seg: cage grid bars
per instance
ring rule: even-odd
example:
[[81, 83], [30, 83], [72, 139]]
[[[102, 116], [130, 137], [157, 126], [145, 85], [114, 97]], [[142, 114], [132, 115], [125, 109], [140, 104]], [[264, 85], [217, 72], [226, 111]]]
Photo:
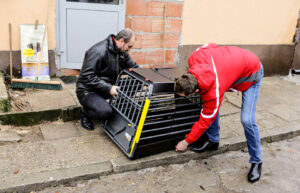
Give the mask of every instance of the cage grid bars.
[[[181, 138], [190, 131], [192, 126], [200, 115], [201, 109], [201, 100], [199, 96], [183, 97], [176, 97], [169, 87], [167, 92], [157, 92], [157, 87], [161, 88], [160, 82], [149, 81], [144, 77], [143, 73], [139, 74], [139, 71], [130, 72], [125, 70], [119, 75], [116, 85], [121, 86], [117, 97], [110, 100], [113, 109], [122, 116], [114, 120], [118, 122], [119, 118], [128, 121], [123, 123], [116, 129], [111, 131], [110, 136], [118, 145], [126, 155], [130, 158], [141, 155], [145, 152], [145, 148], [151, 151], [151, 149], [147, 148], [157, 144], [156, 148], [161, 149], [165, 148], [159, 145], [167, 142], [169, 147], [171, 143]], [[132, 138], [122, 141], [126, 132], [132, 132]], [[115, 128], [112, 124], [110, 127]], [[154, 85], [156, 89], [153, 90]], [[125, 124], [125, 127], [121, 126]]]
[[[149, 109], [149, 112], [154, 112], [158, 110], [166, 110], [172, 108], [169, 106], [164, 106], [162, 107], [158, 107]], [[178, 104], [176, 105], [177, 109], [179, 107], [186, 107], [190, 106], [199, 105], [202, 103], [198, 102], [196, 103], [182, 104]]]
[[181, 114], [190, 113], [199, 111], [199, 109], [191, 109], [189, 110], [183, 110], [170, 112], [162, 114], [152, 115], [148, 115], [147, 118], [149, 119], [158, 118], [163, 116], [167, 116]]
[[[125, 119], [135, 126], [138, 124], [139, 118], [141, 114], [142, 109], [146, 97], [150, 98], [149, 88], [150, 84], [149, 83], [145, 83], [141, 78], [132, 74], [129, 75], [129, 71], [125, 70], [119, 76], [116, 85], [120, 86], [120, 90], [118, 92], [118, 96], [114, 99], [112, 99], [110, 103], [113, 108], [119, 113], [123, 115]], [[133, 93], [133, 97], [128, 97], [132, 94], [130, 93]]]
[[[140, 84], [139, 82], [137, 87], [136, 85], [135, 93], [134, 94], [134, 98], [135, 98], [138, 91], [138, 89]], [[133, 121], [134, 116], [135, 118], [135, 113], [137, 109], [138, 108], [134, 108], [134, 110], [132, 114], [131, 118]]]
[[[126, 117], [130, 117], [128, 116], [131, 110], [132, 106], [132, 104], [130, 103], [127, 103], [125, 108], [125, 112], [124, 113]], [[130, 97], [132, 92], [132, 91], [134, 87], [133, 88], [134, 83], [135, 85], [136, 79], [132, 80], [134, 79], [131, 79], [129, 85], [130, 83], [130, 86], [128, 86], [132, 88], [130, 92], [128, 94], [127, 92], [127, 96], [129, 94]], [[130, 104], [130, 108], [128, 108], [128, 105]], [[133, 83], [131, 82], [133, 81]], [[128, 89], [129, 91], [129, 87]], [[127, 113], [128, 111], [128, 115]], [[132, 83], [132, 86], [131, 84]]]
[[120, 109], [121, 109], [121, 111], [124, 115], [123, 108], [125, 103], [128, 98], [127, 93], [126, 95], [126, 91], [128, 91], [129, 87], [128, 82], [129, 84], [128, 78], [129, 80], [130, 76], [127, 76], [126, 78], [125, 85], [121, 88], [125, 88], [124, 89], [123, 93], [121, 90], [121, 95], [124, 97], [120, 97], [123, 99], [123, 102]]
[[143, 134], [146, 133], [144, 134], [149, 133], [155, 131], [161, 131], [169, 129], [178, 127], [187, 126], [195, 123], [193, 122], [189, 122], [187, 123], [183, 123], [171, 126], [167, 126], [158, 128], [150, 129], [151, 130], [146, 130], [142, 131]]
[[[154, 140], [154, 139], [163, 137], [168, 136], [174, 135], [183, 134], [190, 132], [190, 129], [184, 129], [186, 130], [182, 130], [170, 132], [162, 134], [156, 135], [145, 137], [141, 137], [140, 140], [142, 142], [148, 140]], [[171, 128], [176, 128], [173, 126], [171, 126]]]
[[[154, 121], [145, 123], [144, 126], [149, 126], [159, 124], [165, 123], [169, 123], [174, 121], [178, 121], [192, 118], [196, 118], [200, 116], [198, 115], [190, 115], [192, 116], [187, 116], [178, 118], [174, 118], [166, 120]], [[146, 131], [151, 131], [151, 129], [150, 129]]]

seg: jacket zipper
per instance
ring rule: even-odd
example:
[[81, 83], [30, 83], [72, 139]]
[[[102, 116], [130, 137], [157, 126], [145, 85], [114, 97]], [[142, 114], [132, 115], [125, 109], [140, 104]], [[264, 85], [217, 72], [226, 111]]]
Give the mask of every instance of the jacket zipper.
[[117, 74], [119, 74], [119, 55], [117, 53]]

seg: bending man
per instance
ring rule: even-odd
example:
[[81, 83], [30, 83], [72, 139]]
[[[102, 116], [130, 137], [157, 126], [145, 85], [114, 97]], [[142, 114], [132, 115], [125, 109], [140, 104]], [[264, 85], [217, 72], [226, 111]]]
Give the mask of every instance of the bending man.
[[262, 162], [260, 141], [259, 130], [255, 120], [255, 115], [256, 105], [263, 75], [263, 68], [257, 56], [249, 51], [233, 46], [228, 46], [220, 47], [215, 44], [208, 44], [196, 49], [189, 58], [188, 61], [190, 67], [187, 73], [178, 78], [176, 82], [175, 89], [176, 93], [182, 96], [186, 96], [195, 92], [199, 92], [204, 103], [199, 120], [193, 126], [191, 132], [187, 135], [185, 139], [179, 142], [176, 147], [176, 151], [182, 151], [186, 150], [188, 145], [193, 143], [192, 150], [197, 152], [201, 152], [218, 149], [220, 137], [219, 136], [219, 111], [225, 91], [242, 91], [242, 98], [241, 121], [244, 128], [246, 138], [250, 157], [251, 168], [248, 175], [248, 182], [254, 182], [260, 179], [261, 173], [261, 168]]

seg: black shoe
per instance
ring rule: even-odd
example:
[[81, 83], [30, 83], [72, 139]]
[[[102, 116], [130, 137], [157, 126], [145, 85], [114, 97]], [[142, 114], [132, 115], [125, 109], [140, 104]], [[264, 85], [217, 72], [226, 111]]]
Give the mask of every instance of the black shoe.
[[90, 131], [95, 129], [94, 128], [92, 121], [85, 115], [85, 114], [81, 109], [80, 114], [80, 118], [81, 126], [85, 129]]
[[193, 142], [191, 146], [194, 147], [198, 148], [199, 147], [203, 146], [205, 142], [209, 140], [208, 135], [205, 133], [203, 133], [197, 141]]
[[207, 151], [213, 151], [218, 150], [219, 144], [218, 142], [213, 142], [208, 139], [208, 138], [207, 136], [207, 140], [202, 141], [198, 142], [197, 140], [197, 143], [193, 144], [191, 150], [195, 152], [199, 153]]
[[248, 181], [252, 183], [253, 183], [259, 180], [261, 176], [261, 171], [262, 163], [252, 163], [251, 166], [251, 168], [248, 174]]

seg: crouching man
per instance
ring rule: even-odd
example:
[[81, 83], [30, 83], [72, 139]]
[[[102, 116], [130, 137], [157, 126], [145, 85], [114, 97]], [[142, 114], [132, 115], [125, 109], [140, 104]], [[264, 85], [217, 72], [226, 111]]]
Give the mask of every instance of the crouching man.
[[217, 150], [219, 145], [219, 132], [220, 128], [219, 123], [219, 111], [225, 91], [229, 91], [242, 92], [242, 97], [241, 120], [244, 129], [250, 156], [251, 169], [248, 174], [248, 181], [252, 183], [260, 179], [262, 162], [259, 130], [255, 120], [255, 114], [257, 101], [260, 90], [262, 78], [264, 73], [262, 64], [256, 55], [251, 52], [238, 47], [230, 46], [219, 47], [217, 44], [207, 44], [195, 50], [188, 59], [189, 67], [188, 72], [177, 79], [175, 86], [175, 92], [181, 96], [186, 96], [199, 91], [204, 103], [199, 120], [193, 126], [191, 132], [187, 135], [185, 139], [179, 142], [176, 147], [176, 151], [185, 151], [190, 143], [192, 146], [192, 150], [196, 152], [203, 152], [211, 150]]
[[110, 118], [113, 112], [111, 107], [106, 100], [112, 97], [117, 97], [119, 86], [114, 85], [121, 70], [131, 68], [137, 68], [138, 66], [131, 58], [128, 52], [134, 45], [135, 41], [135, 35], [133, 31], [129, 29], [122, 29], [116, 36], [112, 34], [107, 37], [106, 39], [95, 44], [90, 49], [86, 51], [82, 67], [76, 86], [76, 95], [82, 107], [80, 114], [81, 123], [82, 127], [88, 130], [94, 130], [92, 119], [105, 121]]

